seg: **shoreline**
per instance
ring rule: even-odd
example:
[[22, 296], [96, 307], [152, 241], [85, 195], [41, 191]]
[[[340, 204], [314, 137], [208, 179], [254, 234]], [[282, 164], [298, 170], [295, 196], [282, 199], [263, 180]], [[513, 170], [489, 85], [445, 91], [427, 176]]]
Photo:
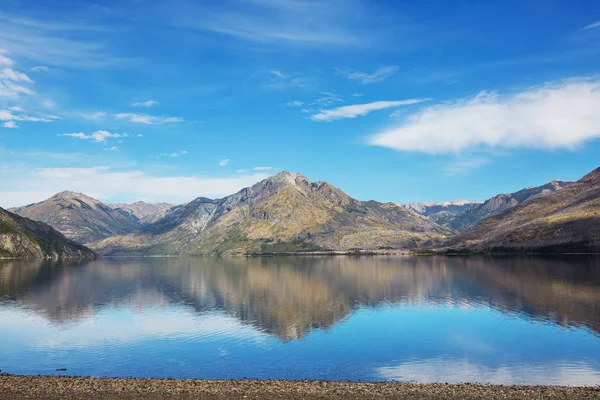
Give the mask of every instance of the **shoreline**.
[[197, 380], [118, 378], [88, 378], [57, 376], [32, 376], [0, 375], [0, 398], [8, 400], [25, 398], [34, 399], [123, 399], [127, 400], [140, 399], [223, 399], [236, 398], [259, 399], [365, 399], [527, 399], [535, 398], [554, 399], [600, 399], [600, 386], [590, 387], [544, 386], [509, 386], [474, 384], [423, 384], [380, 382], [376, 383], [320, 381], [252, 380]]

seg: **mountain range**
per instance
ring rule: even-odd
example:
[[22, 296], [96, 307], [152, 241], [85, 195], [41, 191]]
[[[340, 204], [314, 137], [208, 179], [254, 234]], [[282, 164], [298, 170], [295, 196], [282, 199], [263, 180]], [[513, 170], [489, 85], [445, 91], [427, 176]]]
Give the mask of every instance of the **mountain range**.
[[445, 245], [459, 250], [480, 251], [537, 251], [560, 252], [600, 252], [600, 167], [581, 179], [553, 192], [531, 196], [525, 201], [484, 220], [449, 240]]
[[170, 209], [165, 217], [130, 234], [115, 236], [88, 245], [104, 255], [149, 255], [246, 254], [251, 253], [365, 249], [370, 250], [390, 248], [417, 248], [426, 244], [440, 243], [453, 232], [412, 211], [392, 203], [384, 204], [373, 201], [357, 201], [342, 191], [325, 182], [312, 182], [298, 173], [284, 171], [230, 196], [218, 200], [198, 198], [187, 204]]
[[24, 217], [47, 223], [70, 239], [86, 245], [104, 255], [221, 255], [364, 250], [371, 251], [425, 249], [444, 251], [529, 251], [542, 248], [593, 251], [599, 242], [597, 235], [600, 207], [600, 173], [596, 170], [577, 182], [553, 181], [541, 186], [526, 188], [517, 192], [497, 195], [483, 202], [458, 201], [443, 203], [415, 203], [399, 204], [357, 200], [326, 182], [313, 182], [298, 173], [285, 171], [221, 199], [198, 198], [185, 204], [176, 206], [164, 203], [105, 204], [81, 193], [61, 192], [44, 201], [9, 210]]
[[420, 214], [426, 216], [439, 224], [461, 232], [474, 225], [486, 218], [500, 213], [505, 210], [522, 203], [527, 200], [536, 196], [544, 196], [561, 189], [572, 182], [555, 180], [541, 186], [529, 187], [513, 193], [501, 194], [495, 196], [483, 202], [471, 202], [463, 200], [459, 200], [451, 202], [437, 203], [409, 203], [402, 205], [414, 210]]

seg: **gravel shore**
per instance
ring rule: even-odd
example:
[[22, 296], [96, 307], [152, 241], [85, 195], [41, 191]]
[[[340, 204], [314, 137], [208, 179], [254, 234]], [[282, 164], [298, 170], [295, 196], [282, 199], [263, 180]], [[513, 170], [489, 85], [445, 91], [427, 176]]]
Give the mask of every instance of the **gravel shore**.
[[93, 399], [129, 400], [138, 399], [322, 399], [569, 399], [600, 399], [600, 386], [583, 388], [575, 387], [529, 386], [498, 386], [463, 384], [457, 385], [435, 384], [362, 383], [344, 382], [298, 381], [258, 381], [252, 380], [230, 381], [144, 379], [123, 379], [89, 378], [16, 376], [0, 375], [0, 399], [6, 400], [21, 399], [46, 399], [50, 400]]

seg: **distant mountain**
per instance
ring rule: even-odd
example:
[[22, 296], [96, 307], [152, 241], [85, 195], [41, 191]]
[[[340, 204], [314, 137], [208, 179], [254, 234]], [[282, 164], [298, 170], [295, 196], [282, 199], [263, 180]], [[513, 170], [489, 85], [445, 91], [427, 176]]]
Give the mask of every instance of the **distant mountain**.
[[557, 191], [572, 183], [567, 181], [559, 181], [555, 180], [541, 186], [526, 188], [514, 193], [504, 194], [498, 195], [487, 200], [483, 203], [462, 212], [458, 214], [448, 221], [445, 225], [457, 230], [462, 231], [486, 218], [500, 213], [505, 210], [513, 207], [531, 198], [538, 196], [544, 196]]
[[[522, 202], [480, 222], [460, 235], [448, 241], [447, 246], [454, 248], [480, 251], [531, 250], [566, 252], [573, 251], [600, 251], [600, 167], [580, 180], [556, 191], [558, 185], [551, 181], [549, 191], [541, 191], [538, 195], [530, 196]], [[527, 190], [519, 192], [527, 198]]]
[[86, 243], [103, 239], [110, 236], [127, 233], [139, 228], [140, 224], [134, 221], [117, 211], [95, 199], [83, 194], [67, 191], [59, 193], [44, 201], [21, 207], [14, 208], [8, 210], [21, 216], [46, 223], [54, 228], [69, 238], [80, 243]]
[[131, 204], [107, 204], [112, 208], [138, 223], [142, 225], [146, 225], [157, 221], [166, 215], [168, 210], [175, 206], [174, 204], [164, 203], [147, 203], [143, 201], [138, 201]]
[[449, 202], [442, 202], [438, 203], [434, 202], [414, 202], [402, 204], [402, 206], [410, 209], [420, 214], [429, 218], [440, 225], [449, 226], [451, 222], [457, 214], [470, 210], [482, 204], [482, 202], [462, 200], [463, 199]]
[[425, 243], [436, 243], [453, 232], [449, 229], [441, 227], [425, 217], [392, 203], [384, 204], [373, 201], [362, 202], [350, 197], [342, 191], [325, 182], [312, 182], [298, 173], [282, 172], [228, 197], [217, 200], [199, 198], [187, 204], [172, 208], [164, 218], [133, 233], [109, 238], [89, 245], [103, 254], [146, 254], [179, 255], [208, 254], [236, 254], [316, 250], [335, 250], [397, 248], [415, 248]]
[[86, 247], [68, 239], [63, 235], [48, 225], [43, 223], [24, 218], [0, 208], [0, 257], [33, 258], [95, 258], [97, 255]]
[[515, 206], [535, 196], [544, 196], [561, 189], [570, 184], [570, 181], [553, 181], [541, 186], [526, 188], [514, 193], [504, 194], [500, 194], [489, 199], [484, 202], [471, 202], [463, 200], [457, 200], [453, 202], [437, 203], [430, 202], [426, 203], [409, 203], [403, 204], [403, 207], [409, 208], [441, 225], [461, 232], [488, 217], [498, 214], [507, 209]]

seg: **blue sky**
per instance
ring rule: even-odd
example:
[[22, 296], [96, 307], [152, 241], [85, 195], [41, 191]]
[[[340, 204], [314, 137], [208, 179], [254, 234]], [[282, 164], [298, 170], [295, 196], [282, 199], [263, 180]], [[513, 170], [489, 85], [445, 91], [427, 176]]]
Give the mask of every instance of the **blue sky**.
[[179, 0], [59, 1], [5, 0], [0, 7], [0, 206], [5, 207], [40, 201], [61, 190], [81, 191], [107, 202], [145, 200], [181, 203], [199, 196], [222, 197], [281, 170], [298, 171], [313, 180], [327, 180], [358, 199], [401, 202], [414, 201], [478, 200], [556, 179], [576, 179], [600, 165], [600, 3], [595, 1], [503, 1], [229, 0]]

